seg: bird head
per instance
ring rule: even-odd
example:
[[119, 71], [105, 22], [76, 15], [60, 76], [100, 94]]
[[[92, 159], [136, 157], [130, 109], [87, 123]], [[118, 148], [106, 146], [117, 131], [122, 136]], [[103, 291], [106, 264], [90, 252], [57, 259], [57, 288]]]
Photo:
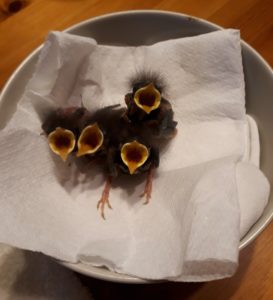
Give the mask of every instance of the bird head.
[[95, 123], [85, 127], [82, 131], [79, 137], [77, 144], [78, 150], [76, 156], [78, 157], [89, 154], [94, 154], [102, 147], [104, 140], [104, 135], [97, 123]]
[[133, 98], [136, 105], [143, 111], [147, 114], [148, 114], [152, 111], [157, 109], [160, 105], [161, 101], [161, 94], [157, 88], [155, 87], [153, 83], [151, 83], [138, 89], [134, 94], [134, 98]]
[[63, 161], [67, 161], [66, 160], [68, 156], [73, 150], [75, 146], [76, 142], [75, 137], [73, 132], [67, 129], [61, 128], [62, 127], [58, 127], [48, 135], [48, 142], [49, 146], [53, 152], [61, 157]]
[[147, 160], [149, 156], [149, 150], [145, 145], [140, 143], [136, 140], [132, 142], [126, 143], [122, 145], [120, 153], [122, 161], [128, 168], [129, 172], [131, 175], [135, 173], [137, 169], [144, 165]]

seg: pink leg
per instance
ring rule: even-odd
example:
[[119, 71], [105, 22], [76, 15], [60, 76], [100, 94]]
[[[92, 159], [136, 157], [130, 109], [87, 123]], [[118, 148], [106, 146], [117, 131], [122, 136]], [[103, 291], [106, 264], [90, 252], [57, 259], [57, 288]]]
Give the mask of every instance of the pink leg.
[[97, 209], [100, 209], [101, 215], [104, 220], [105, 220], [104, 209], [106, 203], [109, 208], [109, 209], [113, 209], [112, 208], [109, 201], [109, 194], [111, 187], [112, 177], [109, 176], [106, 181], [105, 185], [101, 198], [98, 202], [97, 205]]
[[144, 191], [142, 195], [140, 196], [142, 197], [146, 196], [146, 202], [145, 200], [144, 204], [148, 204], [151, 198], [152, 190], [152, 185], [153, 177], [155, 169], [152, 167], [151, 167], [148, 172], [148, 173], [147, 177]]

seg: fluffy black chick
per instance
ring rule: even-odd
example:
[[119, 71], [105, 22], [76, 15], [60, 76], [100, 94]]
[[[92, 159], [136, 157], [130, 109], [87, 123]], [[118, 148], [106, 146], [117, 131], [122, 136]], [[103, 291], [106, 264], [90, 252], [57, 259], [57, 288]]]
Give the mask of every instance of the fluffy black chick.
[[118, 176], [120, 170], [116, 169], [116, 164], [112, 164], [116, 159], [112, 156], [118, 153], [120, 144], [132, 136], [134, 130], [124, 117], [126, 110], [119, 105], [113, 105], [97, 110], [94, 114], [86, 111], [81, 120], [79, 126], [81, 132], [77, 144], [77, 157], [85, 156], [93, 160], [100, 159], [100, 165], [104, 166], [104, 170], [106, 174], [106, 183], [101, 198], [98, 202], [97, 207], [101, 211], [101, 215], [105, 220], [104, 209], [106, 203], [110, 209], [111, 207], [109, 200], [109, 195], [112, 179]]
[[134, 124], [138, 128], [139, 132], [143, 131], [147, 134], [150, 134], [150, 138], [156, 138], [169, 139], [175, 136], [177, 123], [174, 119], [174, 113], [170, 102], [161, 95], [164, 94], [165, 88], [164, 80], [157, 74], [152, 72], [141, 72], [131, 79], [130, 82], [131, 92], [125, 95], [125, 102], [127, 106], [127, 111], [126, 116], [130, 122]]
[[149, 145], [149, 144], [138, 137], [133, 136], [134, 130], [128, 126], [124, 128], [124, 134], [122, 138], [111, 140], [107, 152], [106, 165], [107, 171], [107, 180], [100, 200], [97, 207], [100, 208], [102, 217], [105, 218], [104, 211], [105, 204], [107, 204], [109, 208], [112, 208], [109, 201], [109, 196], [112, 180], [117, 177], [121, 173], [131, 176], [137, 174], [147, 173], [147, 178], [143, 194], [140, 196], [145, 196], [146, 198], [145, 204], [147, 204], [151, 198], [152, 188], [152, 182], [154, 171], [159, 165], [159, 152], [157, 148]]
[[58, 155], [65, 161], [70, 153], [74, 151], [76, 145], [76, 141], [78, 137], [80, 132], [79, 125], [80, 121], [85, 113], [85, 109], [81, 107], [68, 107], [66, 108], [59, 108], [48, 112], [45, 117], [42, 126], [43, 131], [47, 136], [49, 145], [51, 149], [54, 153]]
[[115, 105], [104, 107], [100, 109], [93, 113], [86, 111], [81, 120], [79, 126], [81, 132], [77, 144], [77, 158], [84, 155], [88, 156], [92, 156], [96, 154], [102, 157], [107, 156], [107, 152], [110, 145], [117, 141], [121, 139], [124, 134], [124, 129], [126, 124], [123, 123], [123, 116], [125, 112], [125, 108], [121, 108], [119, 104]]

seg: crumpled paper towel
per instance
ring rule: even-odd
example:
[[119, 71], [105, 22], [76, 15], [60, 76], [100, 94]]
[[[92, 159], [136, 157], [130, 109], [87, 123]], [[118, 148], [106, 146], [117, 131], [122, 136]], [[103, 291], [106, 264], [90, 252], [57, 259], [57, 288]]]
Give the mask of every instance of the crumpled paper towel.
[[65, 269], [49, 258], [39, 253], [35, 253], [18, 249], [16, 249], [6, 245], [0, 244], [0, 299], [3, 300], [76, 300], [91, 300], [93, 299], [87, 289], [80, 282], [72, 271]]
[[[269, 193], [269, 183], [258, 168], [259, 154], [258, 132], [254, 120], [246, 118], [244, 84], [239, 32], [234, 30], [223, 30], [203, 35], [160, 42], [151, 46], [121, 47], [99, 45], [92, 39], [56, 32], [50, 33], [43, 47], [34, 75], [29, 84], [14, 116], [0, 135], [0, 158], [1, 220], [0, 241], [18, 247], [42, 252], [60, 259], [72, 262], [82, 261], [97, 266], [105, 266], [114, 271], [149, 279], [165, 279], [181, 281], [206, 281], [230, 276], [235, 272], [238, 262], [238, 248], [240, 239], [261, 214], [267, 202]], [[117, 103], [124, 105], [124, 96], [128, 91], [128, 78], [141, 70], [157, 71], [164, 77], [167, 83], [166, 98], [172, 101], [178, 126], [178, 133], [161, 155], [161, 164], [154, 179], [152, 201], [145, 207], [139, 197], [144, 187], [145, 176], [121, 177], [115, 180], [110, 195], [110, 200], [114, 209], [106, 211], [106, 222], [95, 209], [103, 188], [104, 175], [92, 168], [63, 162], [49, 151], [45, 136], [40, 136], [42, 107], [84, 104], [90, 110]]]

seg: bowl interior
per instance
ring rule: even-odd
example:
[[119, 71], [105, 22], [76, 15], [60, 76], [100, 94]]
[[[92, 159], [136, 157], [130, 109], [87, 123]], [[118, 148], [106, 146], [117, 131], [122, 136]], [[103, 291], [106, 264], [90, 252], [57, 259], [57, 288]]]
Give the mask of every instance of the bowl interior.
[[[112, 14], [95, 18], [81, 23], [66, 30], [66, 32], [72, 33], [78, 35], [95, 38], [100, 44], [117, 45], [148, 45], [160, 41], [168, 39], [197, 35], [221, 29], [220, 27], [211, 23], [192, 17], [180, 14], [156, 11], [135, 11]], [[242, 41], [242, 49], [243, 61], [246, 85], [246, 105], [247, 113], [254, 117], [257, 123], [259, 128], [261, 147], [261, 168], [268, 178], [271, 183], [273, 179], [273, 161], [270, 157], [270, 153], [273, 153], [273, 140], [271, 137], [271, 131], [273, 127], [273, 107], [272, 103], [273, 95], [273, 73], [271, 69], [263, 59], [249, 46]], [[28, 81], [33, 73], [34, 69], [39, 53], [40, 48], [38, 48], [18, 67], [6, 85], [1, 95], [0, 102], [0, 127], [3, 127], [6, 122], [12, 115]], [[102, 268], [98, 268], [87, 265], [78, 264], [62, 263], [67, 267], [87, 275], [106, 280], [130, 283], [145, 283], [147, 281], [120, 274], [114, 273]], [[242, 248], [250, 242], [262, 231], [271, 220], [273, 213], [273, 198], [271, 194], [269, 202], [262, 216], [243, 238], [240, 243], [240, 248]]]

